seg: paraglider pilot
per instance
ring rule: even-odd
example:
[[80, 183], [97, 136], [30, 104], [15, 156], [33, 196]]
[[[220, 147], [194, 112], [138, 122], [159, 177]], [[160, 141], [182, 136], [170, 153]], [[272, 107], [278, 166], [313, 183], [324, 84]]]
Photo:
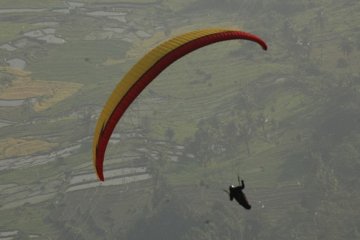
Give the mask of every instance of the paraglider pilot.
[[251, 209], [251, 205], [249, 204], [247, 199], [245, 195], [242, 190], [245, 188], [245, 185], [243, 180], [241, 180], [241, 185], [240, 183], [240, 179], [238, 175], [238, 178], [239, 186], [230, 185], [229, 187], [229, 191], [225, 190], [224, 191], [229, 194], [230, 200], [231, 202], [235, 198], [236, 201], [242, 206], [246, 209]]

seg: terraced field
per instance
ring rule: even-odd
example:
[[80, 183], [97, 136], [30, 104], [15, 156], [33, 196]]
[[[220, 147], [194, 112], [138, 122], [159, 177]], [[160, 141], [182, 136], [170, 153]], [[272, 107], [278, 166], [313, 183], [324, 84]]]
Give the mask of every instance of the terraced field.
[[[356, 211], [350, 211], [347, 206], [360, 210], [356, 191], [348, 190], [360, 179], [351, 172], [358, 167], [358, 114], [360, 35], [358, 26], [360, 5], [357, 1], [300, 1], [292, 3], [280, 0], [264, 1], [226, 1], [222, 4], [212, 0], [162, 1], [137, 0], [127, 1], [106, 1], [98, 0], [64, 1], [55, 0], [19, 1], [2, 0], [0, 8], [0, 239], [165, 239], [175, 233], [178, 239], [354, 239], [360, 230], [357, 224], [344, 224], [356, 221]], [[92, 164], [92, 136], [97, 118], [107, 98], [120, 79], [142, 55], [161, 42], [172, 36], [196, 29], [213, 26], [240, 28], [263, 37], [270, 47], [267, 53], [247, 41], [231, 41], [215, 44], [189, 54], [166, 69], [132, 104], [115, 130], [106, 153], [104, 183], [97, 181]], [[222, 190], [235, 182], [238, 174], [245, 180], [247, 195], [253, 206], [252, 211], [245, 211], [229, 200]], [[333, 224], [336, 219], [342, 223]]]

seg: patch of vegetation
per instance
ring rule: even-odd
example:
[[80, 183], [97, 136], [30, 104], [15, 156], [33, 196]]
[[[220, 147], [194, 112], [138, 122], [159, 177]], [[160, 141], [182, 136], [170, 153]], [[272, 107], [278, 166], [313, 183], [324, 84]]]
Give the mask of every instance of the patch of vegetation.
[[0, 39], [0, 43], [6, 43], [21, 36], [24, 33], [27, 31], [32, 30], [37, 28], [37, 27], [31, 24], [27, 23], [6, 22], [3, 21], [1, 22], [0, 23], [0, 30], [2, 34], [1, 33]]
[[22, 8], [20, 9], [27, 8], [39, 8], [58, 7], [62, 7], [64, 6], [64, 2], [60, 0], [38, 0], [34, 2], [30, 2], [26, 0], [19, 0], [15, 1], [9, 0], [2, 0], [1, 3], [1, 7], [4, 8]]

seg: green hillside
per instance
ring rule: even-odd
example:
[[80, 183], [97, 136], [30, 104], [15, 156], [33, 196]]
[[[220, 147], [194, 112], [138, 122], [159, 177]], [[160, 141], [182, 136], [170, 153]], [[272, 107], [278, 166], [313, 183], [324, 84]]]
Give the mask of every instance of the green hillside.
[[[360, 114], [360, 64], [360, 2], [352, 0], [333, 1], [327, 0], [288, 1], [282, 0], [228, 0], [221, 3], [215, 0], [161, 1], [88, 1], [70, 2], [43, 0], [31, 5], [26, 1], [5, 1], [1, 3], [0, 72], [0, 236], [15, 239], [180, 239], [356, 239], [360, 237], [359, 172]], [[117, 126], [105, 156], [105, 184], [97, 181], [92, 165], [92, 136], [97, 118], [108, 97], [120, 79], [143, 54], [167, 38], [191, 30], [212, 26], [235, 27], [256, 34], [265, 40], [270, 48], [266, 52], [253, 43], [242, 41], [221, 42], [198, 50], [177, 61], [157, 77], [132, 104]], [[247, 196], [253, 207], [249, 212], [229, 200], [223, 190], [236, 183], [238, 175], [245, 180]], [[79, 84], [80, 88], [64, 98], [55, 98], [58, 82]], [[39, 111], [35, 104], [49, 104], [48, 108]], [[33, 81], [47, 81], [48, 85], [40, 86]], [[27, 97], [18, 89], [28, 89]]]

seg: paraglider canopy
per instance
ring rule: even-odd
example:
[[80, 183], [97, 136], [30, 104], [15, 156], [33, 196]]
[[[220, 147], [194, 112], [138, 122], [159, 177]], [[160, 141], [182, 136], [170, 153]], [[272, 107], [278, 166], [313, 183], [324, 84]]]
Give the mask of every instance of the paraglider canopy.
[[93, 148], [93, 160], [97, 175], [100, 180], [104, 182], [103, 168], [103, 164], [106, 147], [113, 131], [117, 123], [129, 106], [134, 100], [150, 82], [172, 63], [187, 54], [195, 50], [213, 43], [235, 39], [244, 39], [258, 43], [264, 50], [268, 49], [266, 43], [261, 39], [253, 34], [237, 30], [225, 29], [203, 29], [197, 31], [189, 32], [173, 38], [161, 44], [153, 49], [134, 65], [130, 71], [126, 74], [116, 87], [104, 107], [97, 123], [94, 135]]

